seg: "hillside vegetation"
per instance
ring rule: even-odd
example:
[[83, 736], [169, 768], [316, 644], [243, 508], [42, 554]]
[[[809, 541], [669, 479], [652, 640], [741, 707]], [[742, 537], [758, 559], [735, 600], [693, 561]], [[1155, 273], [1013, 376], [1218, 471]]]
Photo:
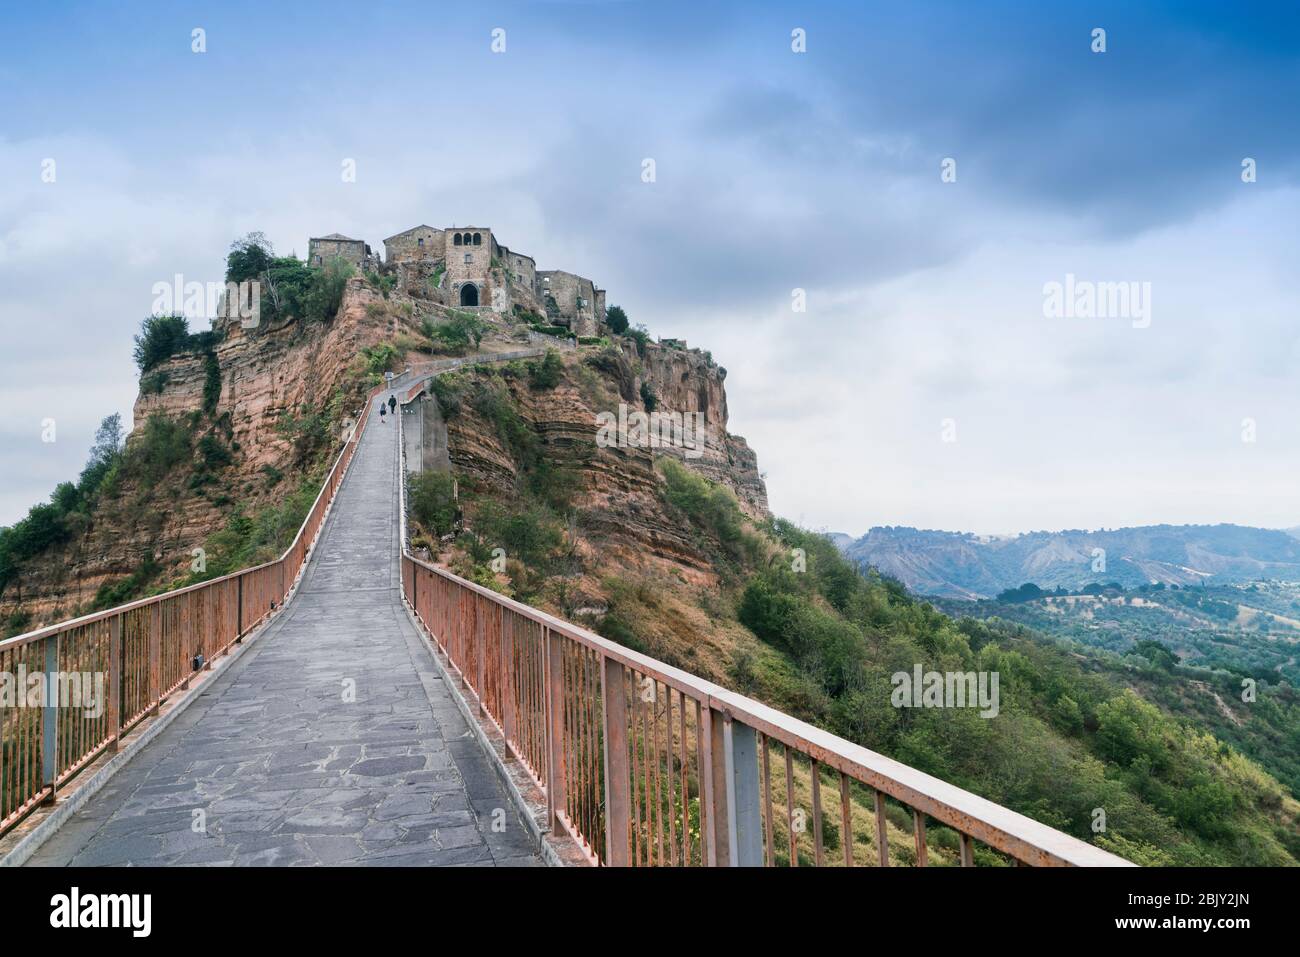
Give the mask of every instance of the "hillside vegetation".
[[[661, 525], [686, 539], [712, 575], [702, 580], [685, 559], [677, 564], [641, 560], [620, 548], [598, 505], [600, 480], [590, 461], [550, 446], [533, 416], [535, 386], [520, 368], [512, 372], [476, 371], [441, 380], [438, 389], [445, 415], [473, 416], [516, 460], [512, 481], [487, 481], [461, 474], [459, 498], [429, 493], [439, 508], [417, 515], [418, 543], [468, 577], [591, 626], [609, 638], [734, 687], [788, 712], [1142, 864], [1209, 865], [1295, 864], [1300, 857], [1299, 805], [1283, 785], [1230, 745], [1145, 696], [1140, 686], [1012, 625], [948, 617], [891, 579], [860, 571], [826, 538], [782, 520], [747, 519], [731, 492], [666, 455], [656, 460], [655, 492]], [[1002, 707], [994, 719], [962, 708], [894, 708], [891, 676], [920, 664], [925, 670], [998, 672]], [[562, 382], [577, 391], [597, 362], [567, 359]], [[493, 567], [496, 546], [510, 557]]]

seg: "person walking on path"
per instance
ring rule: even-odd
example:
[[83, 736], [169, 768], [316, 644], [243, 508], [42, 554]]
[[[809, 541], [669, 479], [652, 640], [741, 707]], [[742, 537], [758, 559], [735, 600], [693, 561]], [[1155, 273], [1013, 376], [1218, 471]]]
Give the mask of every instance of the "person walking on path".
[[379, 408], [379, 412], [381, 420], [381, 423], [386, 422], [385, 416], [387, 411], [385, 403], [381, 402]]
[[388, 399], [388, 405], [390, 413], [395, 413], [396, 401], [394, 396], [391, 393]]

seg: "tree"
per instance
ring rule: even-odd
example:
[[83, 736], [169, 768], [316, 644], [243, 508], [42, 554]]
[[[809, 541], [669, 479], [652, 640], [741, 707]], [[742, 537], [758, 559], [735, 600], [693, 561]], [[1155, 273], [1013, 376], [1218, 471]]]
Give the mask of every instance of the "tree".
[[248, 233], [243, 237], [232, 242], [227, 258], [226, 282], [242, 282], [247, 280], [260, 279], [270, 266], [274, 257], [273, 246], [261, 231]]
[[121, 452], [123, 445], [123, 434], [120, 413], [114, 413], [102, 420], [96, 432], [87, 467], [113, 462]]
[[454, 481], [450, 473], [422, 472], [411, 476], [409, 489], [412, 516], [437, 537], [453, 532], [458, 509], [454, 494]]
[[189, 339], [188, 320], [182, 315], [161, 316], [153, 315], [143, 320], [140, 333], [134, 337], [133, 357], [142, 374], [179, 352], [183, 351]]
[[1143, 639], [1135, 643], [1134, 652], [1148, 659], [1154, 665], [1166, 671], [1172, 671], [1179, 660], [1177, 656], [1170, 648], [1158, 641], [1151, 639]]
[[607, 309], [606, 313], [605, 322], [614, 333], [621, 335], [625, 333], [629, 326], [629, 321], [625, 311], [621, 306], [613, 305]]
[[313, 270], [310, 284], [303, 299], [302, 315], [306, 318], [319, 321], [327, 321], [335, 317], [341, 304], [348, 279], [355, 273], [351, 264], [336, 256], [320, 268]]

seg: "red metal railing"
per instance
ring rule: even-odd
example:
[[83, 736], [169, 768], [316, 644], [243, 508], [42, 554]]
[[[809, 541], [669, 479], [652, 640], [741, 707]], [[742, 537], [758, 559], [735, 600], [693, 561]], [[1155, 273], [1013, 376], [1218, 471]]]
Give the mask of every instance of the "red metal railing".
[[106, 751], [116, 750], [121, 737], [143, 719], [157, 714], [161, 704], [179, 689], [187, 689], [195, 671], [224, 654], [286, 600], [304, 566], [363, 433], [372, 403], [368, 399], [349, 440], [345, 443], [295, 539], [279, 559], [226, 576], [47, 627], [0, 642], [0, 675], [60, 675], [85, 674], [102, 678], [104, 693], [100, 707], [69, 706], [69, 693], [34, 703], [28, 695], [10, 704], [0, 697], [0, 834], [6, 833], [37, 806], [49, 802], [77, 773]]
[[405, 466], [403, 462], [402, 585], [404, 598], [476, 702], [480, 719], [498, 728], [507, 746], [546, 795], [551, 828], [569, 833], [594, 863], [608, 865], [879, 865], [976, 864], [976, 841], [995, 852], [979, 851], [982, 864], [1132, 866], [1113, 854], [740, 695], [596, 635], [413, 557], [405, 545]]

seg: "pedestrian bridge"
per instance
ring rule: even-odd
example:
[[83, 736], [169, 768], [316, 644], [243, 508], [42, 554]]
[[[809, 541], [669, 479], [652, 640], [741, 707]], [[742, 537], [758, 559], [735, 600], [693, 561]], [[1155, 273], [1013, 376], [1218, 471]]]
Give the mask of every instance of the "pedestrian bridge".
[[[371, 396], [296, 538], [282, 557], [268, 564], [0, 641], [0, 675], [82, 673], [105, 676], [103, 708], [70, 707], [55, 693], [35, 702], [0, 701], [0, 860], [45, 865], [401, 865], [830, 866], [1010, 863], [1025, 865], [1125, 865], [1118, 857], [954, 786], [419, 560], [406, 549], [402, 429], [417, 416], [373, 414], [389, 389]], [[392, 390], [406, 412], [436, 371], [398, 377]]]

